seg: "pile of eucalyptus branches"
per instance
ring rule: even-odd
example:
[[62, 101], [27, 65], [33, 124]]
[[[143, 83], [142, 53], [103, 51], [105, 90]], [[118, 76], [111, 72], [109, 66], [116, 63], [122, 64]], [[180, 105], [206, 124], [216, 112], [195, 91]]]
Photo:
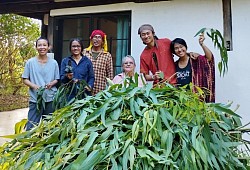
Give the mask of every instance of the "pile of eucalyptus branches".
[[137, 87], [137, 83], [130, 82], [130, 85], [114, 85], [94, 96], [87, 96], [85, 99], [79, 100], [54, 112], [52, 116], [45, 119], [40, 124], [29, 131], [14, 135], [5, 136], [13, 139], [12, 141], [4, 144], [0, 149], [0, 169], [62, 169], [71, 170], [110, 169], [114, 170], [125, 169], [143, 169], [147, 170], [154, 169], [190, 169], [194, 170], [199, 169], [247, 169], [247, 156], [239, 148], [238, 146], [247, 145], [247, 141], [242, 140], [242, 133], [240, 117], [230, 109], [230, 104], [212, 103], [206, 103], [201, 100], [202, 91], [199, 88], [197, 94], [183, 88], [175, 88], [168, 84], [162, 84], [153, 88], [152, 84], [148, 84], [141, 88]]

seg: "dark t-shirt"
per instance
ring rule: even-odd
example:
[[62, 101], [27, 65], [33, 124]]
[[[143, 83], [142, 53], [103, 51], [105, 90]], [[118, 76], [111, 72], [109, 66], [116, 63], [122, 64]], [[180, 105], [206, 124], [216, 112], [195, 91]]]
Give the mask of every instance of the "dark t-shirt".
[[192, 74], [191, 67], [190, 58], [187, 65], [185, 68], [180, 68], [178, 65], [178, 61], [174, 64], [176, 64], [177, 80], [177, 85], [179, 86], [183, 86], [190, 83], [191, 81], [192, 83]]

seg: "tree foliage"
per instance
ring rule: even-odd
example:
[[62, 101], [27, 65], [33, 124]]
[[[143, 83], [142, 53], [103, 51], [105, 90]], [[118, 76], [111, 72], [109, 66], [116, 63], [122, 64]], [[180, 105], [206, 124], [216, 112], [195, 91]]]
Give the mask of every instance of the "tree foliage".
[[40, 34], [39, 25], [30, 18], [25, 17], [13, 14], [2, 14], [0, 17], [0, 76], [0, 89], [1, 93], [17, 94], [23, 86], [21, 78], [20, 78], [24, 68], [25, 61], [35, 55], [36, 51], [34, 47], [34, 41], [38, 38]]
[[[101, 92], [94, 96], [89, 96], [82, 100], [77, 100], [72, 104], [58, 110], [50, 117], [43, 121], [37, 126], [30, 131], [19, 134], [6, 136], [14, 140], [0, 147], [0, 168], [5, 169], [77, 169], [87, 170], [94, 169], [111, 169], [115, 170], [124, 169], [143, 169], [147, 170], [154, 169], [191, 169], [195, 170], [202, 169], [247, 169], [247, 163], [241, 160], [242, 156], [238, 147], [246, 142], [241, 139], [241, 124], [240, 117], [226, 105], [218, 103], [214, 104], [205, 103], [199, 99], [203, 93], [200, 88], [195, 95], [191, 90], [187, 91], [183, 88], [178, 89], [168, 84], [162, 84], [160, 88], [158, 86], [154, 88], [149, 84], [142, 88], [137, 87], [137, 84], [130, 82], [130, 85], [113, 85], [107, 90]], [[19, 123], [19, 127], [23, 126]]]

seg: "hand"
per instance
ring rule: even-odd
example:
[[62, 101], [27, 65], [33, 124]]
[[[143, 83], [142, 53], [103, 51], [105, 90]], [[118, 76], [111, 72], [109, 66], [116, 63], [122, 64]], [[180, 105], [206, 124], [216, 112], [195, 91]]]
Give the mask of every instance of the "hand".
[[205, 39], [204, 34], [205, 33], [201, 33], [199, 37], [199, 44], [202, 46]]
[[66, 73], [66, 77], [69, 79], [73, 79], [73, 73]]
[[41, 87], [35, 84], [31, 87], [35, 90], [37, 90]]
[[159, 80], [164, 79], [164, 73], [161, 71], [157, 71], [154, 76], [154, 79]]
[[196, 60], [200, 55], [200, 54], [192, 52], [189, 53], [189, 54], [192, 59]]
[[46, 84], [45, 88], [47, 89], [51, 89], [53, 85], [51, 82], [47, 84]]

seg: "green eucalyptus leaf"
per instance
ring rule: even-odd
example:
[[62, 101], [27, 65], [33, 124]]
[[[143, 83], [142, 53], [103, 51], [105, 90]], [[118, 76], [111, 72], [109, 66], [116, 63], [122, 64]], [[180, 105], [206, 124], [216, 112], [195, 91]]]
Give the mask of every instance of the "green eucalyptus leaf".
[[[127, 86], [113, 86], [101, 92], [94, 96], [89, 96], [81, 100], [77, 99], [71, 103], [61, 104], [62, 108], [55, 111], [52, 115], [45, 118], [40, 124], [29, 131], [14, 135], [8, 136], [14, 139], [0, 147], [0, 170], [3, 166], [7, 169], [36, 169], [119, 169], [213, 169], [246, 169], [248, 157], [239, 148], [239, 146], [244, 146], [247, 142], [241, 138], [246, 128], [241, 122], [239, 115], [230, 109], [231, 103], [227, 104], [215, 103], [205, 103], [200, 100], [200, 96], [204, 94], [203, 89], [198, 89], [196, 94], [189, 90], [179, 88], [175, 88], [167, 83], [155, 88], [150, 85], [143, 87], [137, 88], [132, 79], [128, 79]], [[196, 88], [192, 84], [191, 89]], [[58, 100], [62, 95], [58, 94]], [[17, 127], [22, 128], [17, 123]]]

